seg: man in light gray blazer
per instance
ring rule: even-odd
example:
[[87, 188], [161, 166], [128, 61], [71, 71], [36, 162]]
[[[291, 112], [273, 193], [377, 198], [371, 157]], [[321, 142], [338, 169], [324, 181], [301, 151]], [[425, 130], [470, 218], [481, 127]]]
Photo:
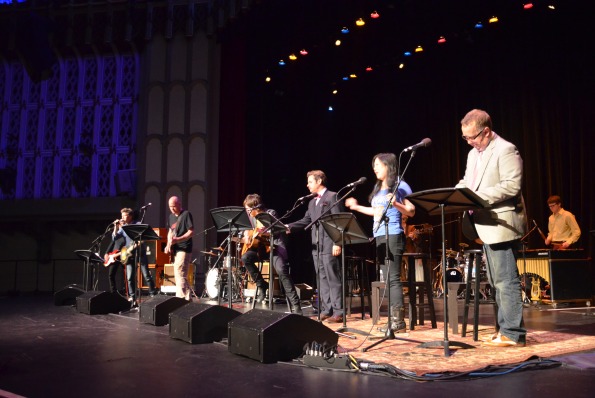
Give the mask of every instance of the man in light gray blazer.
[[483, 110], [473, 109], [461, 121], [462, 138], [473, 147], [468, 154], [465, 174], [456, 187], [468, 187], [489, 204], [490, 208], [473, 211], [468, 215], [475, 228], [486, 255], [489, 281], [495, 289], [498, 308], [498, 332], [486, 339], [485, 344], [498, 347], [525, 346], [526, 334], [523, 322], [523, 308], [520, 283], [516, 260], [521, 238], [527, 229], [527, 222], [523, 197], [521, 192], [523, 172], [522, 159], [517, 148], [494, 132], [490, 116]]

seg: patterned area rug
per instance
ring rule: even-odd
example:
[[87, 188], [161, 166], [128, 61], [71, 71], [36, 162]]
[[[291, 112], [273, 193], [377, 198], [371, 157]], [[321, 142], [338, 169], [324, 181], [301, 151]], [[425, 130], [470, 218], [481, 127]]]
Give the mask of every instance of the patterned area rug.
[[[347, 329], [356, 330], [370, 335], [366, 336], [355, 332], [346, 331], [344, 334], [351, 337], [339, 336], [339, 353], [348, 353], [359, 361], [364, 361], [379, 364], [388, 364], [419, 375], [449, 372], [466, 372], [492, 365], [504, 365], [522, 362], [533, 356], [546, 358], [595, 349], [595, 336], [581, 335], [555, 332], [528, 330], [526, 347], [490, 347], [483, 344], [481, 339], [495, 333], [494, 326], [479, 325], [479, 341], [473, 341], [472, 325], [468, 326], [466, 337], [461, 337], [460, 330], [454, 336], [449, 329], [448, 339], [449, 343], [457, 342], [466, 344], [475, 348], [461, 348], [450, 344], [449, 351], [450, 355], [446, 358], [443, 346], [444, 338], [444, 324], [438, 321], [436, 329], [432, 329], [430, 322], [416, 326], [415, 330], [397, 334], [395, 339], [387, 340], [369, 349], [382, 335], [377, 329], [387, 320], [384, 316], [377, 325], [372, 325], [372, 319], [368, 318], [362, 320], [360, 314], [346, 318]], [[342, 328], [344, 324], [330, 324], [324, 321], [325, 325], [334, 330]], [[430, 343], [433, 348], [419, 347], [423, 343]], [[431, 342], [439, 342], [436, 346]], [[364, 348], [369, 348], [365, 353]]]

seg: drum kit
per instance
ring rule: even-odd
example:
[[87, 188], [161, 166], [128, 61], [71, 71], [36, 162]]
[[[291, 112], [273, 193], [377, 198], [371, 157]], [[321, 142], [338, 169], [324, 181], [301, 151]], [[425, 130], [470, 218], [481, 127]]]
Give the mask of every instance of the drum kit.
[[[459, 252], [451, 249], [446, 249], [445, 258], [446, 256], [446, 281], [454, 283], [467, 283], [469, 267], [472, 266], [472, 280], [474, 280], [478, 274], [477, 269], [477, 264], [470, 264], [470, 254], [465, 254], [465, 250], [470, 246], [465, 243], [459, 243]], [[434, 289], [438, 298], [444, 293], [442, 273], [442, 261], [433, 269], [436, 271], [435, 276]], [[479, 275], [481, 281], [487, 281], [487, 267], [484, 253], [482, 258]], [[439, 249], [439, 251], [441, 255], [443, 250]]]
[[[231, 264], [225, 264], [226, 260], [226, 248], [220, 247], [214, 247], [209, 251], [200, 251], [207, 259], [208, 269], [205, 280], [205, 289], [203, 293], [203, 298], [219, 299], [223, 298], [227, 298], [228, 292], [227, 286], [228, 276], [228, 271], [231, 267], [232, 273], [232, 300], [243, 300], [243, 288], [245, 277], [245, 269], [239, 266], [239, 262], [236, 257], [231, 257]], [[232, 237], [232, 241], [240, 238]], [[215, 260], [214, 265], [210, 264]]]

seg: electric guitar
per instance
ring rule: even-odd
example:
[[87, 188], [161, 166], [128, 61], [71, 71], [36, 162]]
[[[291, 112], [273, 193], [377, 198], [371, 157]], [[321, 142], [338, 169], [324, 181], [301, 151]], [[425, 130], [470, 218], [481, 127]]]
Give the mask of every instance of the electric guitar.
[[128, 258], [137, 246], [137, 242], [130, 243], [130, 245], [119, 250], [115, 250], [109, 253], [108, 254], [108, 259], [104, 262], [104, 266], [107, 267], [113, 263], [119, 261], [125, 263]]

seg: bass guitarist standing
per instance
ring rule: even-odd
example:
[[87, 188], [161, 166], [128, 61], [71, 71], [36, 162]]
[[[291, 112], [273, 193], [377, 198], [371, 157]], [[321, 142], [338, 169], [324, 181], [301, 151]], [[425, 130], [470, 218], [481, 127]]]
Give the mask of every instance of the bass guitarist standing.
[[192, 254], [193, 245], [192, 238], [194, 231], [193, 219], [190, 212], [182, 208], [180, 200], [177, 196], [173, 196], [168, 200], [168, 205], [171, 212], [168, 218], [168, 238], [167, 245], [164, 250], [165, 253], [171, 253], [173, 261], [174, 273], [176, 288], [176, 297], [185, 298], [187, 301], [191, 301], [191, 287], [188, 281], [187, 275]]

